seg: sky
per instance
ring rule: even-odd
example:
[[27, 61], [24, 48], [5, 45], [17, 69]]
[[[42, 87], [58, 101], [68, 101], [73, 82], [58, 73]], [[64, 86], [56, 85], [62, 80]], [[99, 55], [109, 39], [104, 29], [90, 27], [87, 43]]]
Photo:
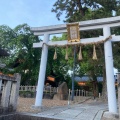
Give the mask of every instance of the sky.
[[0, 0], [0, 25], [7, 25], [12, 28], [14, 28], [18, 25], [25, 23], [26, 23], [31, 27], [36, 27], [47, 26], [52, 25], [63, 24], [63, 20], [59, 21], [58, 20], [57, 21], [56, 14], [51, 12], [52, 7], [56, 0]]

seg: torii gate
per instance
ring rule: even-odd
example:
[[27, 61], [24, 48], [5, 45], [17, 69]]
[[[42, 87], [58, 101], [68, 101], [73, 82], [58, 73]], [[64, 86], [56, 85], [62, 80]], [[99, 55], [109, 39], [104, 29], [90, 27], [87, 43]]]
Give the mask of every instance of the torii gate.
[[[53, 42], [49, 41], [49, 38], [50, 34], [62, 33], [67, 32], [66, 25], [67, 24], [60, 24], [62, 25], [57, 25], [42, 27], [33, 27], [32, 26], [31, 31], [33, 31], [36, 36], [44, 35], [44, 39], [43, 42], [35, 43], [33, 45], [34, 48], [37, 48], [42, 47], [42, 53], [41, 58], [39, 75], [38, 79], [37, 94], [36, 93], [35, 107], [41, 107], [42, 105], [43, 90], [45, 77], [47, 60], [48, 52], [48, 46], [46, 45], [57, 45], [61, 46], [71, 44], [75, 44], [74, 42], [70, 43], [67, 42], [67, 40], [63, 41], [59, 41]], [[106, 72], [107, 86], [108, 98], [108, 102], [109, 112], [116, 113], [117, 113], [117, 106], [115, 90], [114, 76], [113, 65], [112, 45], [111, 42], [113, 42], [120, 41], [120, 36], [112, 35], [112, 38], [104, 43], [104, 52], [105, 56]], [[79, 43], [86, 43], [97, 42], [106, 38], [110, 36], [111, 35], [110, 28], [111, 27], [115, 27], [120, 26], [120, 16], [117, 17], [114, 17], [99, 19], [94, 20], [82, 21], [79, 23], [81, 32], [82, 31], [92, 30], [95, 29], [103, 29], [103, 36], [93, 38], [89, 38], [81, 39], [80, 42], [76, 42]]]

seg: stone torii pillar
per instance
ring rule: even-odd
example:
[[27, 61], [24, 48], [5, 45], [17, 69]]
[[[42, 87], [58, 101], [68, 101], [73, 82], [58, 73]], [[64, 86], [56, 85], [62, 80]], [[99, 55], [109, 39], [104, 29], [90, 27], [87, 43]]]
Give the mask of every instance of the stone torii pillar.
[[117, 77], [118, 89], [118, 100], [119, 112], [119, 119], [120, 117], [120, 73], [117, 73]]
[[[116, 95], [115, 88], [115, 83], [114, 72], [113, 67], [114, 69], [113, 65], [113, 61], [112, 48], [112, 44], [110, 39], [108, 42], [107, 40], [104, 44], [105, 61], [106, 69], [107, 84], [108, 101], [109, 112], [116, 113], [117, 113]], [[103, 29], [104, 38], [105, 37], [109, 36], [111, 35], [110, 31], [110, 27], [106, 26], [108, 27], [105, 26]]]
[[[35, 102], [35, 106], [38, 107], [36, 106], [41, 106], [42, 104], [43, 91], [45, 78], [46, 68], [47, 62], [48, 50], [48, 46], [45, 44], [43, 44], [42, 47], [42, 52], [41, 59], [40, 68], [38, 80], [37, 90]], [[44, 41], [43, 39], [44, 43], [48, 43], [49, 39], [49, 34], [44, 34]]]

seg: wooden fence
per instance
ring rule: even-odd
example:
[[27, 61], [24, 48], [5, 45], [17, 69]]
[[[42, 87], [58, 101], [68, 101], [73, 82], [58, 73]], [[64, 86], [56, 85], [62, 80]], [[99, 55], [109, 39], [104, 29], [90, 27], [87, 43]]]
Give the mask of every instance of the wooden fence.
[[21, 75], [17, 73], [12, 76], [2, 74], [1, 72], [0, 75], [0, 114], [4, 114], [5, 112], [5, 114], [11, 112], [16, 111], [17, 105], [17, 99], [19, 95], [19, 89], [21, 77]]
[[[37, 88], [37, 86], [20, 86], [19, 91], [27, 91], [36, 92]], [[46, 92], [51, 93], [57, 93], [58, 91], [58, 87], [45, 86], [44, 88], [44, 92], [45, 92], [48, 93]]]
[[[74, 90], [74, 96], [92, 96], [93, 95], [92, 92], [78, 89], [76, 90]], [[58, 93], [58, 87], [44, 86], [44, 93], [51, 93], [49, 94], [55, 93], [53, 94]], [[19, 91], [27, 91], [36, 92], [37, 88], [36, 86], [20, 86]], [[69, 96], [70, 96], [72, 92], [73, 91], [69, 89], [68, 92]]]

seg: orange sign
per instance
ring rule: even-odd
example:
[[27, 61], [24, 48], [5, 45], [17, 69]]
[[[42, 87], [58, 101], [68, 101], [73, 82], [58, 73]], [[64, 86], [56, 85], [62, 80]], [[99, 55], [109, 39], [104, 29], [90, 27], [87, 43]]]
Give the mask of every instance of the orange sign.
[[86, 84], [85, 82], [78, 82], [78, 85], [83, 86], [87, 85]]
[[52, 81], [54, 82], [55, 80], [55, 78], [51, 76], [49, 76], [48, 75], [47, 80]]

